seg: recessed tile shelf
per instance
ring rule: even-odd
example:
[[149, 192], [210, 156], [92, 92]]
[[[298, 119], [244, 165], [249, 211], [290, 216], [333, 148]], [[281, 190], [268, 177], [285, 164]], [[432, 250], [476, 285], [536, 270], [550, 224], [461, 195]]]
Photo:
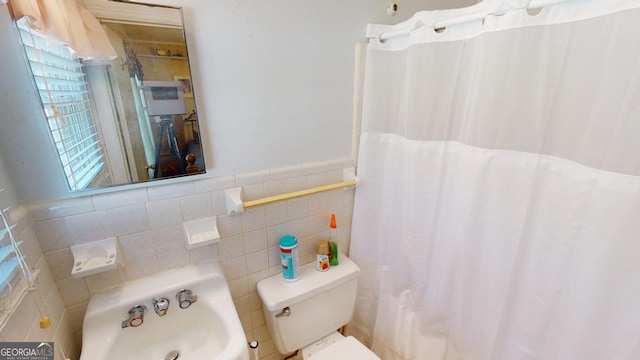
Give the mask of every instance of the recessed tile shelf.
[[185, 234], [187, 248], [190, 250], [207, 245], [218, 243], [220, 240], [220, 235], [217, 226], [217, 220], [216, 216], [207, 217], [183, 222], [183, 226]]

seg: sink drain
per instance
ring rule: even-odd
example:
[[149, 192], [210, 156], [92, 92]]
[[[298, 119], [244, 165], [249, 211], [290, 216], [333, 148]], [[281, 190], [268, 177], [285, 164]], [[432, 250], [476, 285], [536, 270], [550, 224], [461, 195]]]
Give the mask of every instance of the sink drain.
[[180, 356], [180, 352], [177, 350], [172, 350], [174, 351], [170, 351], [165, 357], [165, 360], [177, 360]]

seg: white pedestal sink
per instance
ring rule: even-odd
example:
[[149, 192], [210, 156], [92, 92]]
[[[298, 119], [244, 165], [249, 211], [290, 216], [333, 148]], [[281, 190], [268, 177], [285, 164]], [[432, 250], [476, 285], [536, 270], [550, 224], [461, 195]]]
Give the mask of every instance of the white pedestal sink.
[[[207, 263], [196, 266], [190, 266], [153, 275], [95, 295], [90, 299], [83, 325], [83, 343], [81, 360], [103, 360], [110, 359], [147, 360], [180, 359], [201, 360], [248, 360], [249, 356], [246, 339], [225, 279], [221, 270], [217, 263]], [[127, 324], [128, 310], [135, 305], [143, 305], [147, 308], [142, 323], [136, 327], [130, 326], [123, 328], [123, 320]], [[186, 309], [180, 308], [175, 294], [184, 289], [191, 290], [198, 298]], [[165, 316], [156, 315], [153, 304], [153, 298], [168, 298], [169, 304]], [[132, 324], [138, 325], [141, 319], [136, 319]]]

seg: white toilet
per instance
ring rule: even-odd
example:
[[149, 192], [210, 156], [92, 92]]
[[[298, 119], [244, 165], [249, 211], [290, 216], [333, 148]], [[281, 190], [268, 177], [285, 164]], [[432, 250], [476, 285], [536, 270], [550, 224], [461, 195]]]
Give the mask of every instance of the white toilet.
[[300, 267], [300, 278], [294, 282], [286, 282], [280, 274], [260, 281], [256, 287], [261, 298], [268, 328], [279, 353], [286, 354], [302, 349], [302, 359], [323, 360], [379, 360], [381, 359], [353, 337], [344, 337], [337, 330], [349, 322], [354, 310], [358, 278], [360, 271], [357, 265], [347, 257], [340, 254], [338, 265], [325, 272], [316, 271], [314, 262]]

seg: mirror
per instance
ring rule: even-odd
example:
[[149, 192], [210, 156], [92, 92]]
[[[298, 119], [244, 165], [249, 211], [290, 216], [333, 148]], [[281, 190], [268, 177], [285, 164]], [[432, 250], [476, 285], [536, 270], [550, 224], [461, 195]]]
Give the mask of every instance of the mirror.
[[[84, 7], [99, 20], [118, 56], [110, 62], [94, 63], [76, 58], [64, 47], [48, 47], [45, 38], [18, 21], [19, 30], [50, 128], [53, 141], [60, 156], [60, 163], [67, 178], [70, 190], [75, 191], [185, 176], [205, 172], [196, 104], [182, 19], [181, 8], [134, 3], [97, 0], [87, 0]], [[62, 62], [69, 64], [61, 71]], [[76, 78], [72, 71], [81, 72]]]

